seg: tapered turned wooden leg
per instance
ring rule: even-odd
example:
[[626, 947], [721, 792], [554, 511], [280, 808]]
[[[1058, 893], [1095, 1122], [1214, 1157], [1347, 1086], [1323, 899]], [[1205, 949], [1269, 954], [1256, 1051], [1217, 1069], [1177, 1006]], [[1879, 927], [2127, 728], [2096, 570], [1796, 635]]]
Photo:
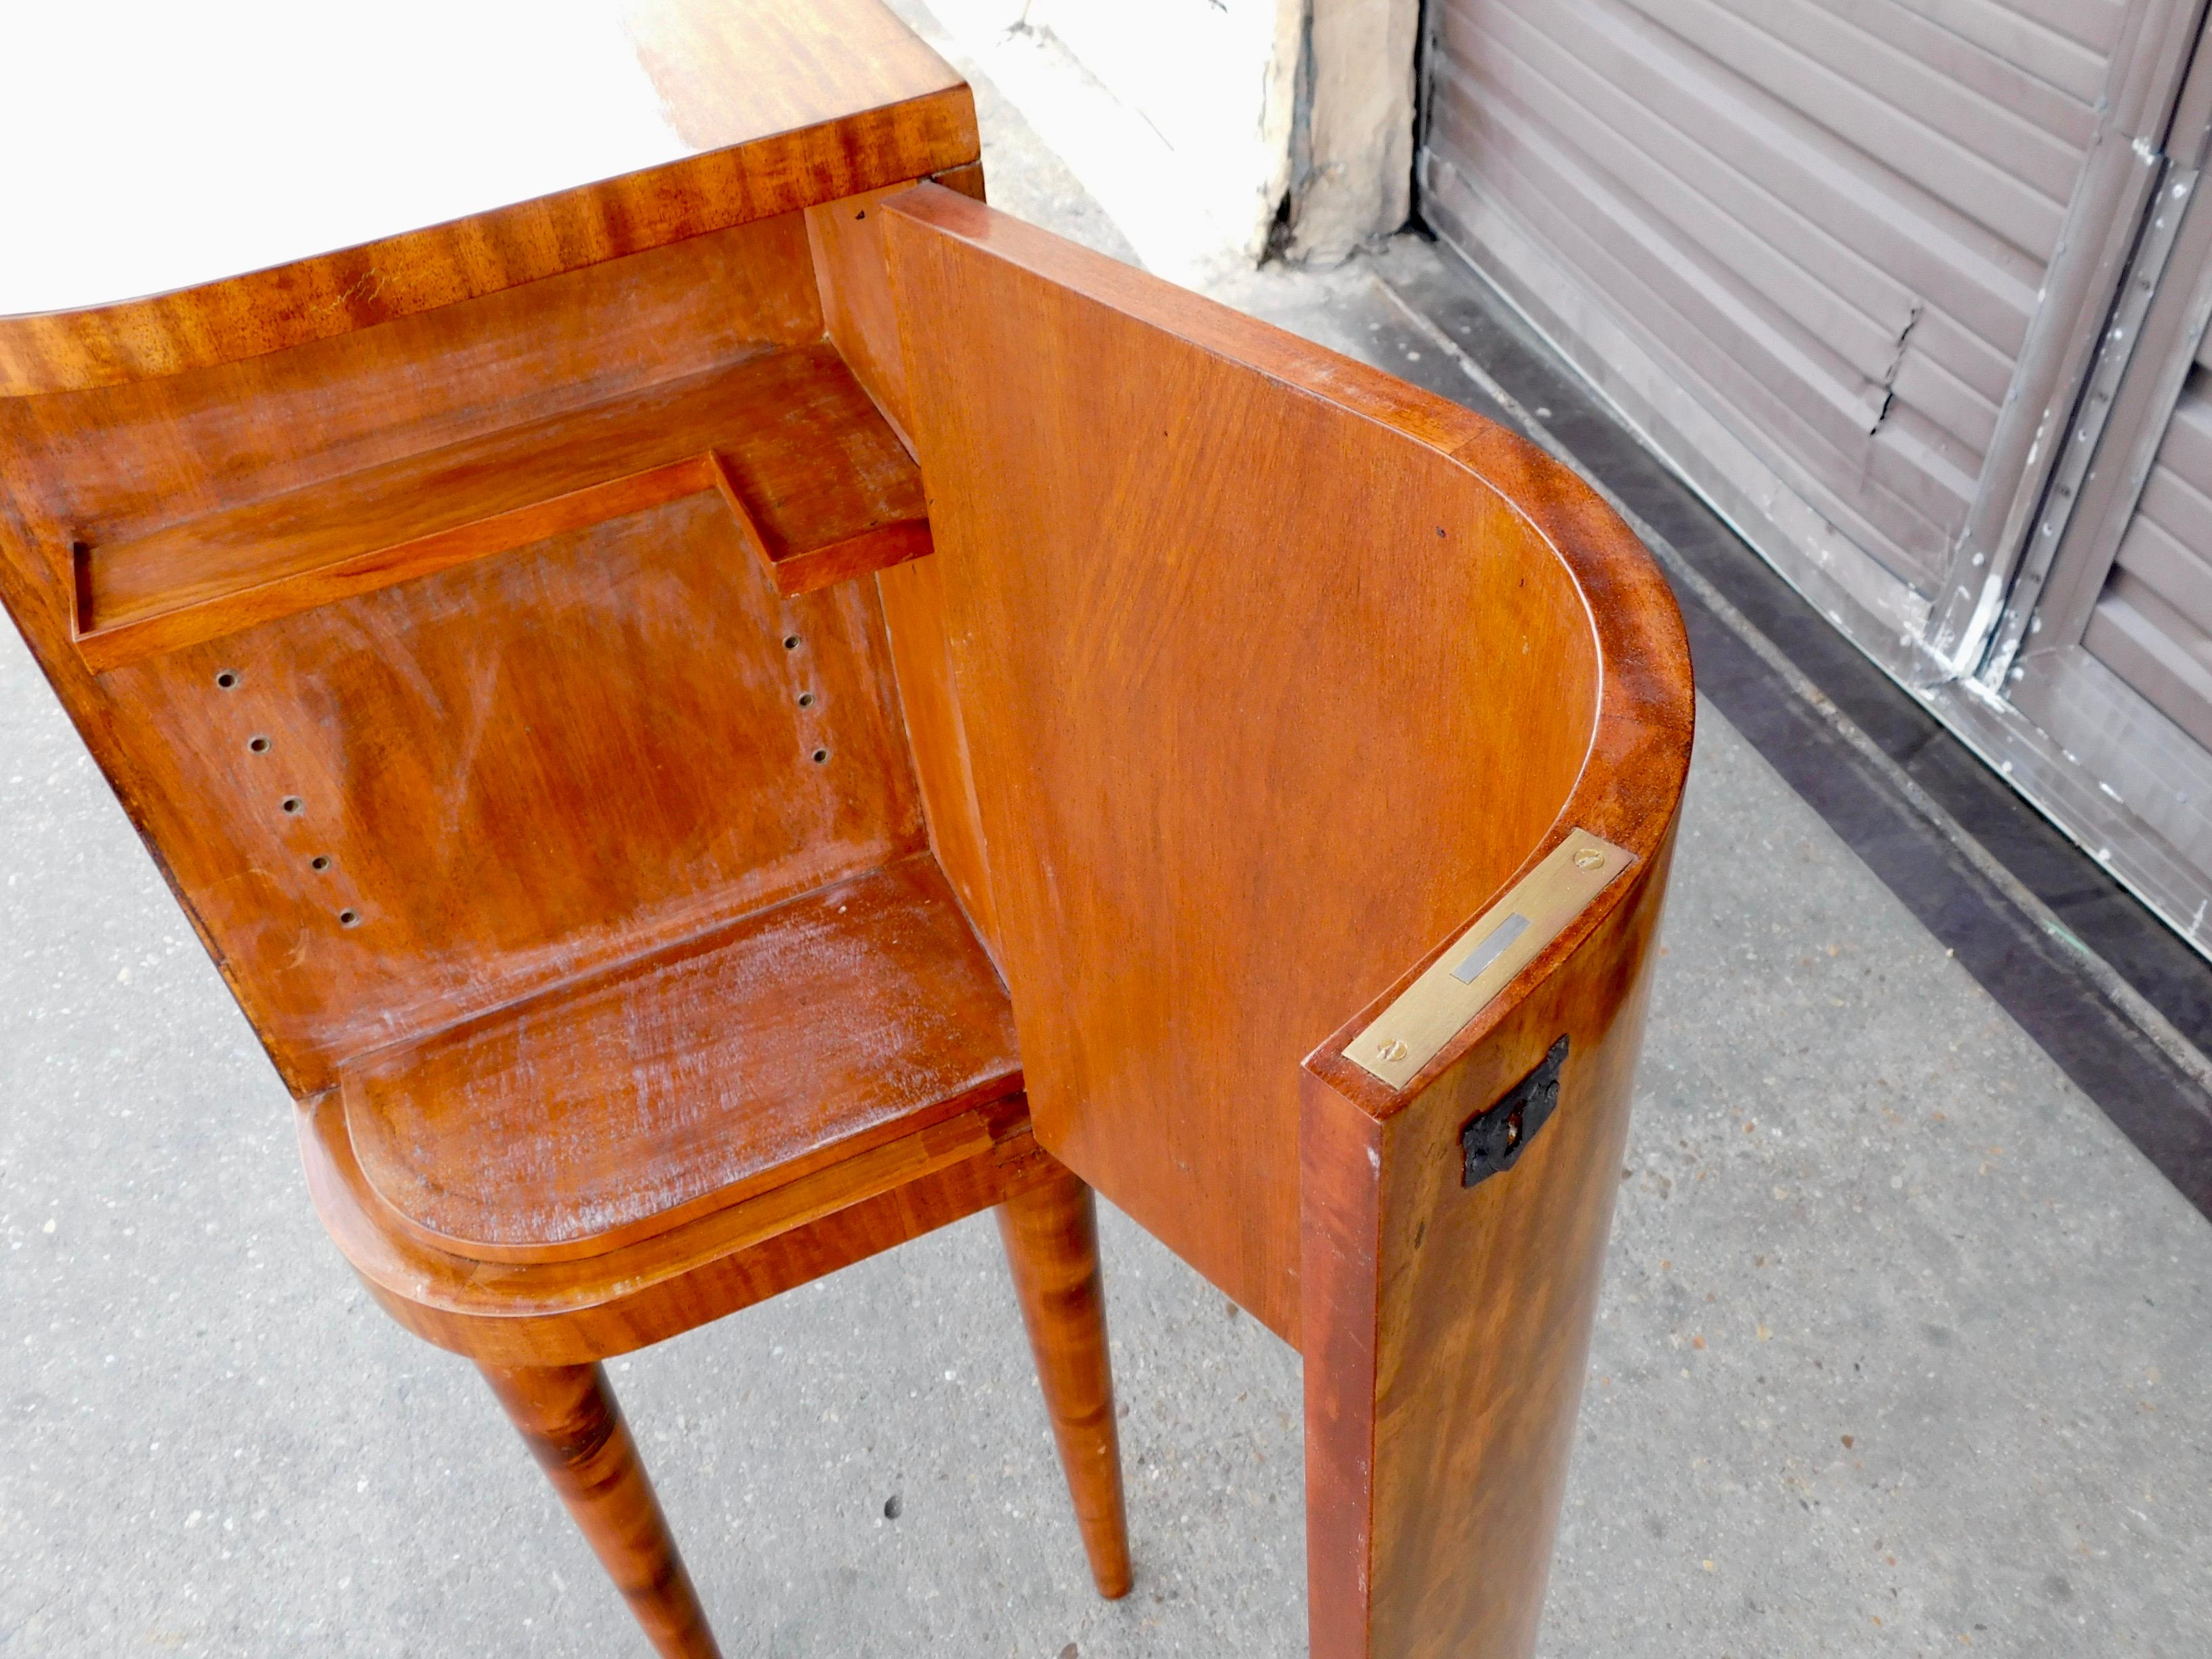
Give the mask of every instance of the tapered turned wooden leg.
[[1097, 1589], [1109, 1600], [1126, 1595], [1132, 1581], [1093, 1195], [1089, 1187], [1070, 1173], [1060, 1176], [998, 1206], [1000, 1226], [1063, 1467]]
[[511, 1368], [479, 1367], [659, 1652], [668, 1659], [719, 1659], [719, 1650], [604, 1371], [599, 1364]]

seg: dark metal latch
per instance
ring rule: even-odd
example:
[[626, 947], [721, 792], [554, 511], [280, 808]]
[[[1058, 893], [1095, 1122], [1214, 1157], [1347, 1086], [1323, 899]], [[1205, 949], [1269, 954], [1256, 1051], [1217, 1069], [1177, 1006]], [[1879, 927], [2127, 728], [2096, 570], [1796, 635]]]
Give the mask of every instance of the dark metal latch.
[[1491, 1176], [1512, 1168], [1530, 1140], [1549, 1119], [1559, 1103], [1560, 1071], [1569, 1051], [1569, 1039], [1563, 1034], [1552, 1046], [1541, 1062], [1492, 1108], [1471, 1120], [1462, 1129], [1461, 1139], [1464, 1159], [1463, 1186], [1470, 1188]]

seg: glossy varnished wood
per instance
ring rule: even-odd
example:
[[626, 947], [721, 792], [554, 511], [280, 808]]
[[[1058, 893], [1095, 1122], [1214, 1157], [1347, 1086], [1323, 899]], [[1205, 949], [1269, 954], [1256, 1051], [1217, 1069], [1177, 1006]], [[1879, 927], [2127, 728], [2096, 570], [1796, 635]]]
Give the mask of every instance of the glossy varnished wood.
[[925, 807], [930, 842], [980, 937], [996, 960], [998, 925], [963, 711], [956, 686], [941, 567], [934, 558], [887, 568], [876, 577], [901, 701]]
[[926, 852], [823, 887], [673, 949], [349, 1065], [341, 1082], [349, 1140], [368, 1185], [400, 1224], [428, 1244], [481, 1261], [541, 1261], [592, 1255], [742, 1200], [1020, 1087], [1020, 1073], [1006, 997], [931, 857]]
[[[911, 403], [898, 318], [890, 288], [883, 240], [884, 202], [913, 187], [917, 179], [807, 209], [805, 218], [827, 331], [860, 380], [902, 435], [909, 430]], [[980, 166], [945, 170], [929, 181], [981, 201], [985, 198]]]
[[[301, 85], [375, 100], [349, 113], [342, 101], [304, 110], [313, 137], [295, 139], [318, 163], [296, 195], [267, 200], [269, 125], [208, 119], [208, 108], [265, 103], [270, 39], [229, 39], [216, 19], [169, 39], [132, 19], [97, 40], [106, 55], [167, 49], [163, 61], [142, 63], [137, 99], [103, 109], [100, 143], [56, 144], [53, 135], [84, 127], [80, 65], [26, 69], [9, 104], [13, 149], [42, 157], [45, 261], [11, 261], [0, 276], [0, 396], [83, 389], [210, 367], [352, 331], [684, 239], [975, 161], [973, 101], [964, 82], [874, 0], [812, 0], [805, 5], [707, 0], [610, 1], [551, 12], [532, 25], [555, 36], [520, 52], [509, 40], [465, 64], [469, 84], [453, 85], [450, 63], [430, 46], [398, 54], [380, 76], [300, 73]], [[533, 82], [549, 55], [575, 64], [592, 83], [568, 95]], [[392, 112], [412, 103], [403, 126], [417, 164], [410, 173], [394, 170]]]
[[[996, 951], [997, 926], [965, 722], [954, 678], [941, 569], [933, 560], [884, 568], [877, 579], [933, 848], [988, 948]], [[904, 441], [912, 416], [904, 358], [883, 243], [884, 202], [905, 186], [809, 209], [806, 222], [828, 336]], [[981, 199], [981, 169], [966, 168], [942, 174], [939, 183]]]
[[490, 1388], [626, 1600], [657, 1651], [667, 1659], [719, 1659], [719, 1650], [628, 1427], [600, 1366], [481, 1368]]
[[[1513, 500], [1571, 575], [1605, 672], [1585, 761], [1552, 823], [1511, 876], [1517, 881], [1577, 830], [1595, 833], [1635, 859], [1401, 1087], [1392, 1088], [1346, 1053], [1460, 936], [1453, 927], [1306, 1059], [1302, 1121], [1310, 1601], [1316, 1659], [1437, 1659], [1471, 1652], [1515, 1659], [1533, 1651], [1579, 1401], [1693, 727], [1694, 705], [1686, 640], [1666, 580], [1624, 523], [1577, 478], [1488, 423], [1466, 418], [1449, 439], [1452, 453]], [[1467, 1189], [1461, 1132], [1536, 1066], [1561, 1036], [1569, 1040], [1557, 1109], [1514, 1168]]]
[[535, 544], [528, 556], [475, 561], [103, 674], [137, 767], [182, 832], [158, 841], [272, 1050], [307, 1087], [326, 1085], [343, 1061], [684, 939], [750, 911], [920, 849], [921, 823], [873, 596], [850, 583], [787, 600], [736, 539], [720, 501], [700, 495]]
[[[596, 1364], [995, 1205], [1099, 1587], [1129, 1582], [1089, 1179], [1305, 1353], [1314, 1650], [1334, 1659], [1527, 1653], [1559, 1503], [1691, 726], [1687, 658], [1665, 586], [1623, 526], [1561, 468], [1462, 410], [1013, 222], [927, 179], [979, 190], [967, 89], [870, 0], [648, 0], [623, 37], [651, 119], [619, 140], [620, 100], [578, 106], [583, 167], [518, 194], [471, 172], [449, 223], [417, 216], [290, 250], [270, 272], [217, 261], [149, 301], [120, 276], [47, 316], [0, 318], [0, 593], [293, 1091], [317, 1209], [374, 1297], [409, 1329], [483, 1364], [656, 1638], [693, 1652], [704, 1633]], [[1632, 863], [1396, 1087], [1344, 1048], [1576, 824], [1619, 846]], [[1559, 1109], [1512, 1171], [1462, 1188], [1459, 1132], [1565, 1036]]]
[[1009, 1198], [997, 1212], [1002, 1238], [1036, 1360], [1037, 1372], [1097, 1587], [1109, 1599], [1127, 1594], [1132, 1580], [1094, 1200], [1089, 1187], [1064, 1171]]
[[[822, 337], [805, 222], [796, 212], [269, 356], [134, 386], [0, 402], [9, 468], [0, 483], [0, 591], [288, 1079], [303, 1093], [328, 1086], [337, 1061], [659, 945], [921, 844], [921, 829], [873, 597], [848, 584], [788, 599], [757, 566], [720, 499], [692, 495], [93, 676], [70, 641], [74, 542], [98, 550], [417, 457], [518, 422], [571, 414]], [[548, 605], [567, 619], [558, 638], [542, 626]]]
[[[1664, 580], [1620, 520], [1563, 468], [1472, 415], [1039, 234], [944, 191], [922, 189], [882, 204], [915, 445], [932, 495], [942, 614], [1039, 1139], [1304, 1350], [1312, 1649], [1329, 1659], [1526, 1655], [1533, 1642], [1590, 1324], [1692, 714], [1686, 650]], [[1476, 1002], [1400, 1089], [1346, 1058], [1345, 1049], [1577, 824], [1632, 860], [1486, 1002]], [[1558, 1113], [1515, 1170], [1463, 1189], [1461, 1132], [1565, 1035], [1572, 1040]]]
[[1345, 1017], [1483, 905], [1552, 822], [1581, 770], [1598, 712], [1599, 659], [1580, 593], [1516, 503], [1439, 442], [1474, 421], [1437, 400], [1411, 404], [1395, 383], [940, 190], [921, 190], [884, 209], [914, 415], [999, 927], [1041, 1140], [1286, 1338], [1298, 1332], [1297, 1065]]
[[974, 1213], [1064, 1170], [1034, 1143], [1025, 1100], [1006, 1097], [654, 1236], [574, 1261], [492, 1263], [433, 1249], [388, 1222], [354, 1158], [339, 1102], [331, 1095], [303, 1107], [299, 1127], [303, 1162], [319, 1216], [357, 1273], [392, 1317], [419, 1336], [469, 1358], [510, 1365], [584, 1363], [632, 1352], [759, 1302]]
[[[1311, 1653], [1319, 1659], [1443, 1659], [1466, 1654], [1524, 1656], [1533, 1652], [1583, 1388], [1664, 890], [1671, 836], [1620, 901], [1517, 1000], [1494, 1005], [1475, 1041], [1421, 1089], [1384, 1103], [1352, 1080], [1340, 1050], [1317, 1067], [1360, 1093], [1359, 1106], [1312, 1073], [1306, 1078], [1304, 1132], [1308, 1548]], [[1461, 1130], [1539, 1064], [1561, 1036], [1570, 1042], [1558, 1110], [1510, 1170], [1466, 1190]]]
[[831, 345], [818, 343], [751, 355], [739, 362], [295, 489], [109, 545], [75, 538], [77, 647], [95, 671], [208, 639], [699, 494], [716, 495], [731, 512], [733, 530], [786, 598], [927, 553], [930, 549], [918, 471]]
[[[598, 156], [546, 188], [507, 192], [515, 169], [455, 145], [452, 173], [386, 198], [394, 220], [317, 241], [283, 267], [238, 275], [260, 226], [324, 237], [324, 212], [222, 214], [254, 181], [216, 169], [204, 239], [131, 235], [124, 247], [177, 262], [79, 259], [91, 284], [46, 314], [0, 318], [0, 594], [296, 1097], [310, 1190], [345, 1258], [400, 1323], [477, 1361], [661, 1650], [710, 1653], [713, 1644], [597, 1361], [671, 1336], [1067, 1175], [1032, 1139], [1004, 988], [931, 852], [873, 573], [930, 551], [918, 469], [828, 332], [806, 209], [939, 173], [974, 182], [975, 138], [967, 88], [872, 0], [651, 0], [627, 9], [646, 137], [613, 100], [571, 102], [557, 144], [505, 132], [507, 158]], [[1103, 1308], [1062, 1296], [1035, 1334], [1053, 1399], [1101, 1386]], [[1117, 1466], [1078, 1466], [1087, 1541], [1121, 1551]], [[1025, 1284], [1059, 1284], [1066, 1238], [1008, 1243]], [[571, 46], [572, 11], [513, 48], [540, 66]], [[466, 216], [441, 225], [406, 205], [433, 198]], [[127, 191], [86, 192], [102, 211], [128, 215]]]

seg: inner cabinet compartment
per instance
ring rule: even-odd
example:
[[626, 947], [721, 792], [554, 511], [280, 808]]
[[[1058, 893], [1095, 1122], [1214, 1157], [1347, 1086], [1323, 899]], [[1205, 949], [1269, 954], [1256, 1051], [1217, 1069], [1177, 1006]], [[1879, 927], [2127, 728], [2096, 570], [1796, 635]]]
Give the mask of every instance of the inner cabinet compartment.
[[[920, 477], [913, 461], [830, 341], [770, 339], [735, 340], [718, 360], [664, 377], [586, 376], [574, 390], [607, 394], [531, 418], [529, 392], [454, 437], [447, 410], [422, 410], [418, 434], [404, 422], [377, 446], [401, 453], [264, 495], [249, 490], [215, 510], [121, 539], [72, 541], [75, 641], [95, 672], [471, 560], [507, 553], [544, 538], [696, 494], [719, 498], [737, 538], [787, 597], [902, 562], [930, 550]], [[611, 270], [555, 280], [575, 289], [585, 352], [599, 321], [587, 312]], [[680, 279], [700, 250], [665, 251], [613, 263], [665, 267], [654, 274]]]
[[[930, 552], [922, 482], [908, 452], [833, 340], [805, 214], [793, 211], [282, 351], [161, 379], [15, 402], [9, 415], [43, 493], [26, 514], [63, 629], [44, 648], [73, 657], [132, 759], [127, 793], [287, 1079], [303, 1094], [462, 1022], [490, 1020], [605, 973], [672, 975], [690, 944], [774, 907], [933, 853], [875, 574]], [[914, 902], [939, 917], [884, 933], [902, 950], [958, 939], [963, 985], [981, 957], [954, 885], [931, 876]], [[752, 994], [800, 1010], [821, 1001], [804, 986], [772, 987], [785, 956], [768, 952], [744, 970]], [[847, 941], [859, 962], [882, 942], [861, 929]], [[896, 1051], [904, 1026], [895, 1018], [870, 1041]], [[696, 1070], [673, 1036], [669, 1075]]]

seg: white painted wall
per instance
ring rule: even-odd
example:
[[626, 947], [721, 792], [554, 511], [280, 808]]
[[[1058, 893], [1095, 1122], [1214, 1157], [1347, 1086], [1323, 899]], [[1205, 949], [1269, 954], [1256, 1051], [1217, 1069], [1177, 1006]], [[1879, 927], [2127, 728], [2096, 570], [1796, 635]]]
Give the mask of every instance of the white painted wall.
[[[1180, 282], [1200, 283], [1261, 258], [1287, 194], [1292, 194], [1289, 257], [1340, 260], [1364, 236], [1396, 228], [1405, 219], [1412, 124], [1413, 55], [1419, 0], [925, 0], [929, 10], [966, 56], [1000, 88], [1115, 221], [1148, 267]], [[1301, 68], [1310, 39], [1318, 54]]]
[[1410, 217], [1419, 0], [1310, 0], [1308, 70], [1293, 140], [1287, 254], [1304, 262], [1329, 265], [1345, 259], [1364, 239], [1396, 231]]

